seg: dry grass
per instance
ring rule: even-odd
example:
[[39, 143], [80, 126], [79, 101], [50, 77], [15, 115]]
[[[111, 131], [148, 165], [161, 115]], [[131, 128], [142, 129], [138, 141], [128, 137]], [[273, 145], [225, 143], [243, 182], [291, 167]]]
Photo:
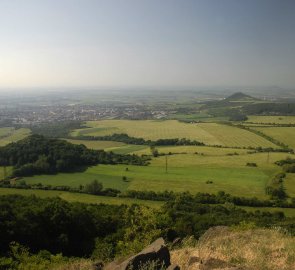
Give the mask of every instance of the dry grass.
[[198, 257], [203, 261], [212, 258], [218, 259], [234, 265], [249, 267], [249, 269], [262, 270], [275, 270], [279, 269], [284, 270], [288, 270], [295, 269], [295, 238], [288, 235], [278, 229], [259, 229], [237, 230], [224, 227], [217, 227], [209, 230], [204, 234], [194, 248], [183, 248], [172, 252], [172, 262], [178, 264], [183, 269], [199, 269], [197, 268], [189, 268], [188, 265], [189, 258], [194, 257]]
[[59, 267], [55, 267], [51, 270], [89, 270], [93, 269], [93, 262], [90, 260], [84, 259], [80, 259], [82, 260], [79, 260], [68, 263], [63, 264], [58, 266]]

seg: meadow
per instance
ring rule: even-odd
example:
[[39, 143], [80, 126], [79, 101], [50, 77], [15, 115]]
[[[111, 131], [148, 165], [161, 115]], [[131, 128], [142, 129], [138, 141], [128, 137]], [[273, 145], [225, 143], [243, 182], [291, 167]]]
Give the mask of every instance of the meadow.
[[15, 142], [22, 139], [26, 137], [31, 133], [30, 129], [26, 128], [15, 129], [13, 128], [0, 128], [0, 146], [3, 146], [8, 144], [12, 142]]
[[[101, 182], [105, 188], [115, 188], [122, 191], [129, 190], [146, 190], [161, 191], [170, 190], [178, 192], [189, 191], [192, 193], [202, 192], [215, 193], [222, 190], [233, 195], [249, 197], [268, 198], [265, 194], [265, 187], [271, 178], [280, 171], [280, 167], [273, 164], [277, 160], [283, 159], [288, 155], [283, 153], [268, 153], [263, 153], [232, 155], [214, 155], [212, 150], [211, 155], [207, 154], [177, 154], [167, 156], [168, 169], [167, 174], [165, 169], [166, 163], [166, 157], [164, 156], [153, 158], [149, 166], [113, 165], [99, 165], [88, 168], [86, 171], [74, 173], [62, 173], [54, 175], [43, 175], [23, 178], [29, 184], [36, 184], [41, 183], [45, 185], [61, 186], [64, 185], [75, 187], [86, 184], [94, 180]], [[258, 167], [246, 167], [247, 162], [255, 162]], [[123, 180], [124, 175], [128, 180]], [[222, 149], [226, 152], [230, 149]], [[209, 185], [207, 181], [213, 181]]]
[[295, 124], [295, 116], [266, 116], [254, 115], [250, 115], [249, 117], [248, 115], [248, 119], [246, 122], [256, 123], [273, 124]]
[[291, 197], [295, 197], [295, 175], [294, 173], [292, 174], [287, 174], [287, 175], [284, 181], [284, 187], [286, 188], [287, 194]]
[[118, 154], [127, 154], [144, 149], [149, 148], [145, 145], [129, 145], [124, 143], [112, 141], [101, 141], [87, 140], [83, 140], [67, 139], [68, 142], [75, 144], [82, 144], [86, 146], [87, 148], [92, 149], [98, 150], [102, 149], [106, 151], [111, 151]]
[[294, 149], [295, 147], [295, 139], [294, 141], [295, 135], [295, 127], [276, 127], [272, 126], [274, 127], [258, 127], [252, 128], [259, 131], [260, 131], [269, 136], [289, 146], [289, 147]]
[[76, 202], [92, 204], [106, 204], [119, 205], [124, 204], [128, 205], [137, 204], [143, 205], [155, 208], [160, 208], [163, 202], [143, 200], [134, 199], [130, 198], [108, 197], [104, 196], [97, 196], [88, 194], [74, 193], [64, 191], [44, 190], [21, 189], [9, 188], [0, 188], [0, 195], [8, 195], [17, 194], [25, 196], [30, 196], [34, 195], [41, 198], [47, 198], [58, 197], [69, 202]]
[[[91, 204], [101, 204], [122, 205], [120, 204], [130, 205], [135, 204], [142, 205], [157, 209], [161, 207], [165, 202], [158, 201], [142, 200], [131, 198], [111, 197], [90, 195], [90, 194], [73, 193], [64, 191], [44, 190], [30, 190], [10, 188], [0, 188], [0, 196], [5, 195], [9, 195], [36, 196], [42, 198], [51, 198], [58, 197], [66, 201], [71, 202], [75, 202]], [[256, 211], [275, 212], [279, 211], [283, 212], [288, 217], [295, 217], [295, 209], [289, 208], [262, 207], [257, 207], [235, 206], [241, 208], [247, 211]]]
[[259, 147], [257, 146], [266, 147], [276, 147], [274, 144], [262, 137], [248, 131], [233, 126], [225, 125], [218, 123], [185, 123], [174, 120], [159, 121], [153, 120], [104, 120], [100, 121], [91, 121], [87, 122], [85, 128], [76, 130], [71, 133], [72, 136], [101, 136], [110, 135], [116, 133], [126, 133], [130, 136], [139, 138], [143, 138], [147, 140], [152, 140], [174, 138], [183, 138], [200, 141], [208, 145], [219, 145], [231, 147]]
[[1, 167], [0, 165], [0, 181], [6, 177], [9, 176], [12, 170], [12, 167]]

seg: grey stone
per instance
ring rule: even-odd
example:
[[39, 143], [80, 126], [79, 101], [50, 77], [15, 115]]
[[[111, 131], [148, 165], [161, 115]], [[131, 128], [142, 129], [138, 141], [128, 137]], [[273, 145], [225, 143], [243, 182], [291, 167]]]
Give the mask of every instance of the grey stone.
[[159, 270], [163, 267], [167, 268], [170, 264], [170, 254], [168, 249], [165, 243], [163, 238], [159, 238], [154, 242], [146, 248], [136, 255], [129, 258], [120, 264], [115, 264], [114, 262], [108, 265], [103, 269], [106, 270], [126, 270], [130, 269], [135, 270], [139, 270], [142, 266], [147, 264], [149, 263], [153, 263], [157, 264], [155, 270]]

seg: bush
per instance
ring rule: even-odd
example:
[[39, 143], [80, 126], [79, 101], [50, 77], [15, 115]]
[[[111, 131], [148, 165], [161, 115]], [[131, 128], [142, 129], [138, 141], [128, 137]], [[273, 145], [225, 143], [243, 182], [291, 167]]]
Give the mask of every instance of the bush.
[[258, 164], [249, 162], [245, 164], [247, 165], [245, 166], [252, 167], [257, 167], [257, 165]]

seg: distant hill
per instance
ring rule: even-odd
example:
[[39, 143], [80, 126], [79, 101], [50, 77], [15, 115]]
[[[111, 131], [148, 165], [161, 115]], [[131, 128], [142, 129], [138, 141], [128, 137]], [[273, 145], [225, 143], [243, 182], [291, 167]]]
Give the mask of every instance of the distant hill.
[[241, 92], [237, 92], [233, 94], [226, 98], [225, 99], [224, 101], [233, 102], [239, 102], [237, 101], [243, 102], [247, 101], [248, 102], [254, 102], [260, 100], [249, 95], [245, 94]]

